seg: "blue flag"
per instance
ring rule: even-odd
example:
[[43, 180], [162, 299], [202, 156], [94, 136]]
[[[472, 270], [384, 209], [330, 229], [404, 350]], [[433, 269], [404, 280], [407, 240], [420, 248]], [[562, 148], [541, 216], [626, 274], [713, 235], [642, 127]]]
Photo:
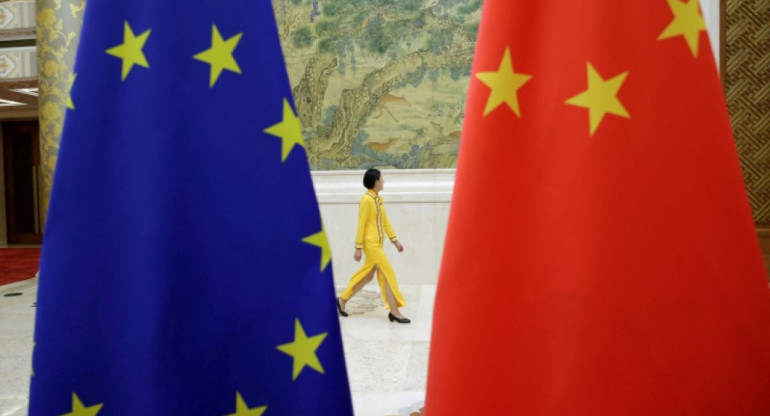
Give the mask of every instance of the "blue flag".
[[180, 0], [88, 1], [55, 178], [42, 254], [30, 403], [30, 415], [353, 415], [334, 297], [330, 251], [312, 185], [300, 124], [295, 112], [270, 1], [189, 2]]

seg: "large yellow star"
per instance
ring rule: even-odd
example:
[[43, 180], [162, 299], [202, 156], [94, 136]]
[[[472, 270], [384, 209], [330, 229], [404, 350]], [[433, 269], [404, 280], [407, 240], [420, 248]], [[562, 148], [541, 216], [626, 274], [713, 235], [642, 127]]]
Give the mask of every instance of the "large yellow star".
[[106, 50], [106, 53], [118, 57], [122, 59], [122, 80], [125, 80], [130, 71], [134, 65], [139, 65], [148, 68], [150, 67], [142, 50], [151, 32], [150, 28], [137, 37], [134, 33], [127, 21], [124, 21], [124, 40], [123, 44], [114, 47]]
[[213, 87], [224, 69], [240, 74], [242, 73], [240, 68], [233, 56], [233, 52], [244, 33], [238, 33], [224, 41], [215, 24], [212, 28], [212, 47], [195, 55], [194, 58], [210, 64], [210, 87]]
[[604, 116], [608, 113], [627, 118], [631, 117], [617, 97], [618, 92], [628, 74], [628, 71], [604, 81], [589, 61], [587, 65], [588, 85], [587, 90], [567, 100], [566, 104], [587, 108], [589, 109], [590, 135], [593, 135]]
[[514, 72], [513, 65], [510, 54], [509, 48], [506, 48], [504, 55], [500, 63], [498, 71], [484, 72], [478, 72], [475, 76], [491, 89], [483, 115], [485, 116], [504, 103], [508, 105], [518, 117], [521, 117], [518, 99], [517, 95], [517, 91], [533, 77], [530, 75]]
[[326, 337], [328, 333], [323, 333], [308, 338], [299, 320], [295, 319], [295, 338], [294, 342], [277, 346], [277, 349], [293, 357], [293, 373], [292, 380], [296, 380], [298, 376], [304, 367], [308, 366], [317, 371], [323, 374], [324, 370], [315, 352]]
[[236, 393], [236, 412], [224, 416], [261, 416], [266, 410], [268, 406], [262, 406], [254, 408], [249, 408], [239, 392]]
[[690, 0], [686, 3], [679, 0], [667, 0], [669, 7], [674, 15], [674, 19], [664, 30], [659, 36], [658, 40], [666, 39], [682, 35], [685, 39], [694, 57], [697, 57], [700, 37], [700, 32], [706, 29], [706, 24], [699, 10], [699, 4], [698, 0]]
[[285, 161], [295, 144], [304, 147], [304, 140], [302, 134], [301, 125], [299, 119], [295, 114], [288, 100], [284, 98], [283, 105], [283, 120], [279, 123], [273, 125], [265, 129], [264, 132], [282, 138], [282, 162]]
[[306, 237], [301, 240], [307, 243], [321, 248], [321, 271], [323, 272], [327, 266], [331, 259], [331, 251], [325, 231], [326, 230], [322, 228], [320, 232]]
[[62, 415], [63, 416], [95, 416], [102, 408], [103, 404], [99, 404], [85, 407], [77, 395], [73, 391], [72, 398], [72, 412]]

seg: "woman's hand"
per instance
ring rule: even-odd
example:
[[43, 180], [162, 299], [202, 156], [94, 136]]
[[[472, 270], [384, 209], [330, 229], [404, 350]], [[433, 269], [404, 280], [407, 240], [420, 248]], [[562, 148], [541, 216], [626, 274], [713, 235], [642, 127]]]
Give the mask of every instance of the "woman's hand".
[[354, 254], [354, 259], [357, 263], [358, 262], [361, 260], [362, 256], [362, 249], [358, 248], [356, 248]]
[[404, 247], [403, 246], [400, 242], [397, 241], [393, 243], [396, 247], [399, 253], [404, 251]]

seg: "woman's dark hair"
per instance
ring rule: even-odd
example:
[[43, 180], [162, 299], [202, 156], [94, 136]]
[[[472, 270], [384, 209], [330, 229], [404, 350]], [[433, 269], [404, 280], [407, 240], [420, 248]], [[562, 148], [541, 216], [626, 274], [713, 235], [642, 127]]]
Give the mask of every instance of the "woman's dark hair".
[[363, 178], [363, 182], [364, 186], [368, 189], [373, 189], [376, 181], [380, 179], [381, 175], [380, 171], [376, 169], [368, 169], [365, 173]]

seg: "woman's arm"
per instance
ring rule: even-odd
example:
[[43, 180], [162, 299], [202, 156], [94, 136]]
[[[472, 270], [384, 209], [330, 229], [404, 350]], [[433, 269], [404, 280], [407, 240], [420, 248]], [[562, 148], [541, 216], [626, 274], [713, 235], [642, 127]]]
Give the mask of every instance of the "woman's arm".
[[391, 223], [390, 222], [383, 204], [382, 208], [383, 222], [383, 227], [390, 240], [397, 248], [398, 252], [402, 252], [404, 249], [400, 242], [399, 242]]
[[369, 201], [371, 198], [365, 195], [359, 202], [359, 210], [357, 230], [356, 234], [355, 245], [356, 249], [360, 249], [363, 248], [364, 242], [364, 236], [366, 224], [370, 215], [370, 209], [371, 201]]
[[383, 205], [381, 208], [383, 219], [382, 217], [383, 223], [383, 228], [391, 242], [395, 244], [398, 240], [394, 230], [388, 217], [383, 203]]

